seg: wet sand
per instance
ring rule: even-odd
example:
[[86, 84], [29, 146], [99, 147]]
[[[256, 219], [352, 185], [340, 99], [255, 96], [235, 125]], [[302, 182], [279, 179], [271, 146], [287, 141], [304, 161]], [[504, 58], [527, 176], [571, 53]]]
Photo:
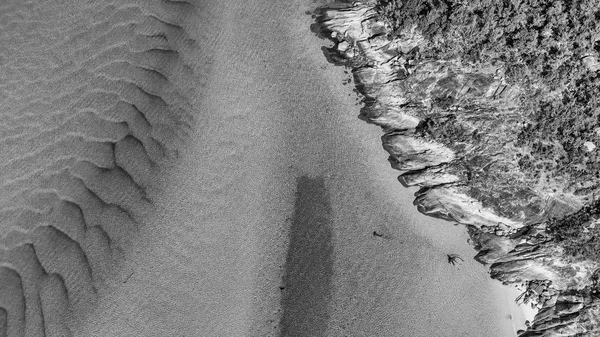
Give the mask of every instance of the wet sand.
[[[145, 163], [136, 142], [123, 141], [119, 165], [146, 195], [135, 199], [114, 176], [105, 177], [87, 166], [76, 170], [95, 201], [80, 201], [86, 195], [74, 193], [65, 198], [80, 208], [85, 217], [99, 207], [124, 204], [134, 221], [130, 229], [111, 225], [107, 211], [98, 212], [98, 221], [108, 234], [92, 236], [93, 228], [73, 236], [82, 249], [61, 244], [66, 239], [37, 243], [51, 258], [58, 245], [72, 261], [83, 251], [93, 264], [110, 256], [116, 267], [93, 265], [90, 280], [84, 271], [72, 277], [68, 266], [59, 265], [53, 269], [66, 283], [46, 275], [38, 277], [48, 290], [42, 301], [47, 313], [60, 306], [79, 308], [83, 314], [49, 317], [57, 336], [68, 325], [74, 336], [513, 336], [514, 331], [504, 290], [487, 276], [486, 269], [468, 257], [474, 255], [463, 228], [420, 215], [412, 205], [414, 190], [402, 188], [381, 147], [379, 130], [357, 119], [358, 107], [351, 85], [341, 85], [350, 76], [326, 62], [319, 48], [326, 43], [310, 33], [311, 16], [304, 14], [319, 4], [302, 0], [283, 4], [256, 0], [243, 2], [193, 3], [192, 8], [169, 9], [155, 13], [167, 23], [146, 32], [174, 30], [176, 52], [198, 75], [190, 80], [176, 70], [160, 68], [177, 88], [166, 93], [150, 79], [139, 80], [164, 97], [168, 107], [183, 106], [196, 122], [183, 125], [176, 120], [173, 125], [187, 129], [179, 141], [155, 136], [178, 152], [159, 167]], [[94, 141], [116, 137], [114, 127], [92, 126], [83, 135]], [[461, 253], [466, 262], [454, 267], [446, 262], [446, 253]], [[62, 287], [79, 290], [82, 299], [92, 292], [94, 299], [80, 301], [72, 291], [67, 296]], [[149, 139], [140, 141], [149, 159], [154, 157]], [[186, 103], [174, 93], [186, 91], [186, 85], [193, 85]], [[120, 72], [136, 84], [135, 71]], [[100, 167], [109, 165], [92, 156], [88, 160]], [[128, 119], [130, 129], [143, 122]], [[197, 44], [181, 42], [184, 34]], [[106, 181], [112, 182], [109, 192], [102, 189]], [[74, 145], [55, 145], [71, 151]], [[62, 184], [78, 183], [65, 177]], [[52, 263], [41, 261], [47, 272]], [[130, 20], [125, 9], [122, 22]], [[94, 292], [84, 286], [94, 283]], [[74, 124], [75, 131], [86, 123]], [[65, 226], [66, 233], [77, 232]], [[82, 74], [82, 83], [90, 79]]]

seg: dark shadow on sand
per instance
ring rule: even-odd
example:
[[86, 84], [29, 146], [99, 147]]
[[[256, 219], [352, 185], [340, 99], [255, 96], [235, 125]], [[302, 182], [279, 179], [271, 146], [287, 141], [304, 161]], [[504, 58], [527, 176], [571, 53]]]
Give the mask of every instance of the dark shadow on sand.
[[8, 315], [7, 311], [3, 308], [0, 308], [0, 337], [7, 337], [8, 331], [7, 333], [8, 323]]
[[299, 177], [297, 181], [297, 188], [294, 214], [292, 219], [290, 231], [290, 244], [286, 260], [286, 268], [282, 290], [282, 306], [283, 310], [282, 325], [282, 336], [289, 337], [303, 336], [318, 337], [325, 336], [328, 319], [327, 309], [331, 296], [331, 284], [333, 268], [332, 225], [332, 212], [328, 195], [323, 178], [317, 178]]

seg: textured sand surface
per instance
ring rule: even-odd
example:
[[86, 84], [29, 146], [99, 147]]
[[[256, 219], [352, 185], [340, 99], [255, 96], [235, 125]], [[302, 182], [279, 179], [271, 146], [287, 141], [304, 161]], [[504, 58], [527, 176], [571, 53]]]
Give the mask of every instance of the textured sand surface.
[[2, 282], [1, 305], [6, 311], [6, 332], [8, 336], [67, 336], [78, 329], [83, 318], [96, 303], [123, 259], [123, 249], [139, 229], [140, 219], [151, 210], [152, 180], [161, 163], [176, 155], [178, 146], [188, 136], [192, 123], [190, 108], [192, 73], [182, 54], [195, 49], [194, 42], [177, 23], [186, 19], [185, 4], [157, 1], [152, 5], [129, 2], [24, 1], [7, 1], [0, 6], [2, 117], [0, 125], [1, 181], [0, 199]]
[[4, 2], [0, 7], [0, 156], [0, 238], [0, 336], [509, 336], [514, 333], [502, 289], [486, 277], [485, 269], [469, 259], [458, 268], [446, 264], [445, 253], [473, 254], [463, 229], [419, 215], [411, 204], [413, 190], [402, 189], [386, 161], [376, 129], [356, 119], [358, 109], [350, 86], [342, 86], [343, 70], [328, 65], [320, 51], [322, 43], [308, 29], [313, 19], [304, 13], [319, 4], [301, 0], [288, 3], [255, 0], [210, 2], [140, 1], [71, 1]]

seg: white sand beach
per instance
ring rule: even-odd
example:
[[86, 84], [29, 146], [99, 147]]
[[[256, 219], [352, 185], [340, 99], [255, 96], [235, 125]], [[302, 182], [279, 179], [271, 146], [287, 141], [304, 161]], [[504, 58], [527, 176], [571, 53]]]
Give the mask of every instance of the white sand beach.
[[[151, 2], [132, 1], [120, 12], [122, 17], [111, 16], [97, 25], [111, 28], [106, 35], [81, 37], [92, 41], [89, 48], [70, 54], [63, 67], [104, 64], [117, 54], [121, 34], [128, 34], [129, 12], [162, 16], [167, 23], [181, 20], [180, 26], [161, 25], [174, 31], [176, 42], [189, 47], [178, 52], [196, 73], [196, 78], [187, 78], [182, 67], [171, 65], [165, 72], [173, 87], [144, 76], [149, 91], [164, 98], [166, 107], [185, 106], [195, 121], [180, 141], [162, 140], [179, 151], [160, 169], [152, 165], [152, 141], [139, 138], [146, 155], [135, 142], [115, 141], [117, 159], [102, 157], [104, 143], [120, 138], [117, 126], [90, 122], [86, 118], [63, 129], [37, 126], [35, 114], [46, 114], [41, 88], [51, 87], [49, 98], [62, 93], [78, 97], [94, 90], [85, 84], [95, 79], [84, 69], [56, 81], [50, 76], [39, 79], [32, 67], [51, 62], [22, 59], [24, 70], [11, 63], [3, 66], [11, 71], [31, 71], [30, 84], [3, 84], [4, 94], [12, 103], [3, 110], [2, 160], [12, 165], [5, 168], [1, 197], [3, 249], [24, 242], [37, 244], [41, 239], [18, 239], [10, 219], [24, 211], [15, 206], [20, 192], [50, 190], [84, 182], [90, 192], [55, 192], [81, 210], [85, 224], [93, 222], [95, 211], [110, 240], [92, 236], [93, 229], [63, 228], [76, 247], [50, 240], [38, 254], [45, 271], [37, 276], [22, 276], [25, 294], [35, 281], [50, 285], [53, 273], [63, 278], [65, 286], [49, 286], [39, 310], [45, 314], [46, 336], [205, 336], [331, 336], [492, 337], [514, 336], [524, 321], [521, 311], [510, 304], [516, 294], [490, 279], [485, 267], [474, 261], [465, 228], [419, 214], [412, 204], [414, 190], [401, 187], [380, 143], [381, 130], [356, 118], [360, 107], [344, 69], [328, 64], [320, 49], [326, 42], [310, 33], [311, 17], [308, 13], [321, 3], [304, 0], [288, 2], [226, 0], [217, 2], [192, 2], [188, 5]], [[57, 142], [42, 156], [30, 142], [11, 142], [23, 132], [40, 144], [77, 131], [89, 142], [83, 147], [69, 140]], [[103, 224], [113, 204], [128, 212], [135, 225]], [[55, 21], [66, 25], [103, 7], [71, 1], [70, 5], [84, 7]], [[135, 183], [130, 186], [87, 165], [111, 170], [111, 160], [116, 160]], [[65, 164], [81, 180], [40, 178], [39, 188], [26, 177], [59, 173]], [[90, 256], [90, 263], [56, 265], [43, 259], [73, 259], [80, 251]], [[60, 52], [42, 54], [32, 45], [31, 58], [51, 58], [61, 65]], [[2, 8], [3, 18], [27, 11], [20, 3]], [[57, 102], [51, 112], [69, 119], [71, 105]], [[137, 82], [137, 71], [126, 68], [111, 75]], [[115, 38], [114, 49], [94, 50], [94, 43]], [[144, 131], [141, 119], [122, 117], [129, 128]], [[455, 266], [447, 263], [446, 254], [459, 253], [466, 261]], [[0, 293], [0, 307], [24, 311]], [[187, 103], [173, 93], [194, 85]], [[41, 37], [44, 24], [30, 25], [30, 34]], [[65, 316], [52, 318], [51, 309], [67, 307]], [[47, 226], [42, 210], [41, 219], [30, 227]], [[2, 34], [9, 46], [24, 47]], [[195, 43], [184, 44], [180, 29]], [[27, 336], [36, 336], [35, 328], [23, 328]], [[47, 208], [42, 197], [36, 199], [40, 210]], [[10, 314], [7, 321], [27, 325]], [[148, 23], [147, 34], [161, 30]], [[107, 84], [106, 91], [126, 90]], [[80, 103], [93, 110], [96, 101]], [[23, 117], [35, 128], [22, 127]], [[22, 315], [34, 318], [33, 308]], [[77, 35], [75, 27], [63, 34]], [[190, 6], [177, 10], [167, 6]], [[13, 73], [8, 79], [24, 78]]]

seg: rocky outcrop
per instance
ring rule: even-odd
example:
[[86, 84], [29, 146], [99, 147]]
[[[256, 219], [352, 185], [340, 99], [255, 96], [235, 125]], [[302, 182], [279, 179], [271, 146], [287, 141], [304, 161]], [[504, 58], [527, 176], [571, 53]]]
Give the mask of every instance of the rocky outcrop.
[[[479, 252], [475, 259], [490, 266], [491, 276], [506, 284], [523, 284], [527, 288], [521, 300], [540, 309], [533, 323], [521, 336], [592, 336], [600, 325], [595, 315], [599, 304], [595, 296], [594, 272], [600, 264], [589, 260], [574, 261], [554, 241], [554, 237], [547, 229], [549, 220], [563, 217], [579, 210], [593, 198], [591, 192], [555, 178], [532, 175], [519, 159], [529, 153], [527, 146], [520, 143], [517, 136], [528, 122], [528, 116], [523, 112], [519, 98], [523, 89], [517, 84], [507, 84], [502, 64], [471, 63], [460, 59], [415, 61], [418, 47], [428, 42], [414, 25], [393, 33], [389, 19], [379, 12], [377, 1], [349, 3], [338, 3], [316, 10], [314, 31], [335, 44], [325, 52], [330, 61], [351, 68], [357, 89], [364, 97], [360, 118], [383, 128], [383, 147], [390, 154], [389, 161], [400, 173], [399, 180], [403, 185], [420, 187], [414, 203], [420, 212], [469, 226], [472, 241]], [[583, 61], [589, 69], [595, 70], [597, 59], [590, 57]]]

